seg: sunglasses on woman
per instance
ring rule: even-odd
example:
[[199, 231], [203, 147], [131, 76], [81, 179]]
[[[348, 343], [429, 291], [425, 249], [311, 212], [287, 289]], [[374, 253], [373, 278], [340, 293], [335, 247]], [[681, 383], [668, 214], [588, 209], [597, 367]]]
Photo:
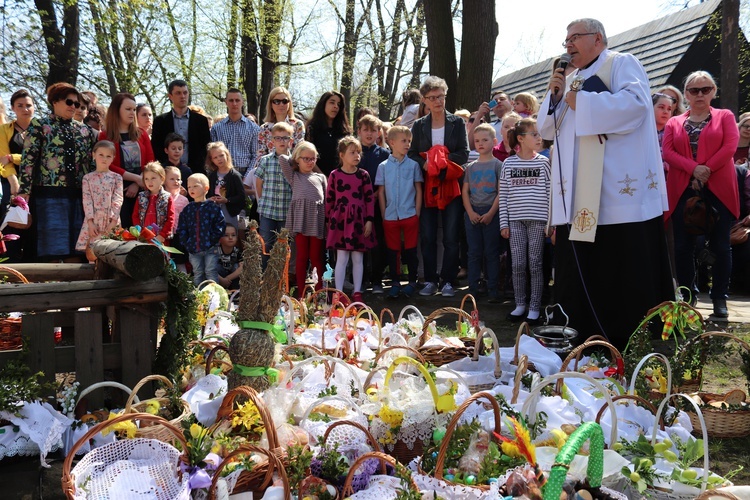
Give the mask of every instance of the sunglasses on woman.
[[714, 90], [714, 87], [710, 86], [705, 86], [707, 87], [701, 87], [689, 88], [685, 90], [693, 96], [697, 96], [699, 93], [703, 95], [707, 95], [712, 91]]
[[80, 108], [81, 105], [79, 101], [75, 101], [69, 98], [65, 100], [65, 104], [68, 106], [72, 106], [76, 108], [76, 109]]
[[277, 105], [285, 105], [289, 104], [290, 100], [288, 99], [273, 99], [272, 102], [272, 104]]

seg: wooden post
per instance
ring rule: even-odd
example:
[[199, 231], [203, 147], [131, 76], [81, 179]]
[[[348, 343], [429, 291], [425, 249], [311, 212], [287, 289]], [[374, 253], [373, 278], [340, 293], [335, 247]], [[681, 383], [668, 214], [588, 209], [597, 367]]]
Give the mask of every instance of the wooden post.
[[[81, 390], [86, 388], [95, 383], [104, 380], [104, 365], [102, 331], [102, 313], [93, 312], [76, 312], [74, 324], [75, 360], [76, 379], [80, 384]], [[101, 391], [95, 391], [87, 396], [89, 402], [88, 407], [95, 409], [103, 407], [103, 395]]]
[[124, 241], [101, 239], [91, 245], [91, 249], [98, 259], [138, 281], [142, 281], [154, 278], [160, 275], [164, 270], [166, 263], [164, 255], [160, 249], [154, 245], [132, 241]]
[[[5, 266], [13, 269], [21, 273], [31, 282], [56, 281], [67, 281], [90, 280], [94, 278], [94, 266], [90, 264], [56, 263], [14, 264], [5, 264]], [[0, 276], [8, 274], [0, 270]]]
[[[119, 310], [120, 338], [122, 354], [122, 382], [127, 386], [132, 388], [143, 378], [151, 374], [155, 347], [152, 343], [152, 336], [150, 331], [151, 321], [149, 312], [153, 312], [154, 308], [148, 308], [146, 313], [132, 308], [124, 307]], [[153, 388], [151, 384], [146, 384], [139, 395], [141, 399], [153, 396]]]
[[[22, 334], [25, 342], [28, 342], [29, 354], [29, 368], [35, 373], [40, 371], [44, 372], [43, 382], [55, 384], [56, 367], [55, 363], [54, 324], [54, 313], [40, 313], [42, 314], [24, 315], [22, 325]], [[50, 390], [44, 395], [50, 395], [54, 396], [54, 390]]]

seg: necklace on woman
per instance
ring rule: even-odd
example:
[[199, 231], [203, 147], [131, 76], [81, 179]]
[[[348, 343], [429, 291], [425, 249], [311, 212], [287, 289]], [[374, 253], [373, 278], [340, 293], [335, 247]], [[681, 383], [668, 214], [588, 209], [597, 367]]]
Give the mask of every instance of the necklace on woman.
[[22, 140], [25, 140], [26, 136], [28, 133], [28, 128], [30, 127], [23, 128], [16, 122], [14, 125], [18, 133], [21, 137]]

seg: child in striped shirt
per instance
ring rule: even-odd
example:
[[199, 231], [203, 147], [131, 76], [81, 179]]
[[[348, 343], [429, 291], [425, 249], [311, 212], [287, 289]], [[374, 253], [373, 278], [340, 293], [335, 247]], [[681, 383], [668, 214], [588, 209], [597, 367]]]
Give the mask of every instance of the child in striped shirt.
[[[549, 160], [538, 153], [542, 146], [542, 139], [537, 130], [536, 121], [531, 118], [523, 118], [508, 133], [509, 146], [518, 153], [506, 159], [502, 168], [499, 183], [499, 215], [501, 234], [502, 238], [510, 238], [513, 280], [516, 308], [506, 316], [509, 321], [516, 321], [524, 319], [531, 324], [537, 324], [539, 320], [543, 288], [543, 256], [546, 224], [548, 219], [551, 177]], [[526, 298], [526, 274], [527, 260], [530, 271], [531, 283], [531, 294], [527, 315]]]

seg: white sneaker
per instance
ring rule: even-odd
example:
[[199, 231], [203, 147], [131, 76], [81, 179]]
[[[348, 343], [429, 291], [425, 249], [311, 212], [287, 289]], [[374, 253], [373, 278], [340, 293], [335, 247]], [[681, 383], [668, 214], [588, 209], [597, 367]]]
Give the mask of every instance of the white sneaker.
[[455, 296], [455, 290], [451, 284], [452, 283], [445, 283], [441, 291], [442, 296], [447, 297], [451, 297]]
[[436, 284], [432, 282], [427, 282], [424, 287], [420, 290], [419, 294], [422, 296], [429, 296], [433, 295], [438, 292], [437, 291], [438, 289]]

